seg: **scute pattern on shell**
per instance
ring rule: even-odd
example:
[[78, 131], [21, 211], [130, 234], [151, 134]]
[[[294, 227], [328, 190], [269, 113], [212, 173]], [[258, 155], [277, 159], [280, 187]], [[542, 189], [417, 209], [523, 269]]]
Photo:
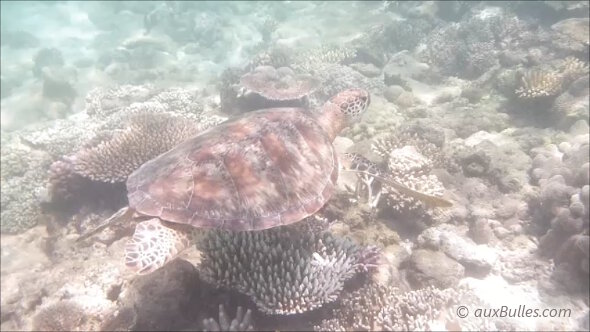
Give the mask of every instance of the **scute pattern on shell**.
[[130, 176], [127, 182], [129, 205], [141, 214], [159, 217], [168, 221], [200, 227], [245, 230], [265, 229], [298, 221], [316, 212], [332, 194], [338, 173], [335, 154], [330, 139], [314, 119], [299, 109], [281, 108], [251, 112], [244, 116], [221, 124], [183, 142], [173, 149], [146, 163]]

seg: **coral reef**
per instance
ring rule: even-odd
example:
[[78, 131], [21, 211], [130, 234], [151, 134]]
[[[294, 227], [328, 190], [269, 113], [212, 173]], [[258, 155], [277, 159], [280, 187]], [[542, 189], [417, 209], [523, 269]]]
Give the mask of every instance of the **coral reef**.
[[118, 111], [122, 108], [136, 102], [142, 102], [146, 101], [158, 93], [154, 88], [148, 85], [122, 85], [114, 88], [97, 88], [90, 90], [86, 96], [86, 111], [89, 115], [106, 116]]
[[452, 288], [442, 290], [432, 287], [407, 292], [403, 292], [393, 286], [384, 286], [374, 283], [367, 283], [365, 286], [354, 292], [344, 295], [340, 301], [340, 306], [334, 310], [333, 318], [323, 320], [321, 324], [314, 328], [318, 331], [370, 331], [385, 330], [392, 331], [425, 330], [437, 330], [440, 323], [436, 324], [440, 314], [446, 311], [449, 306], [460, 301], [460, 291]]
[[0, 196], [1, 200], [1, 213], [0, 232], [5, 233], [19, 233], [34, 226], [45, 218], [41, 212], [40, 202], [44, 194], [43, 185], [47, 179], [47, 173], [38, 171], [48, 168], [52, 160], [51, 156], [47, 153], [27, 145], [16, 135], [3, 133], [1, 168]]
[[33, 324], [32, 329], [36, 331], [86, 331], [90, 327], [86, 325], [87, 316], [84, 310], [80, 305], [73, 301], [64, 300], [45, 307], [38, 311], [38, 312], [33, 319]]
[[321, 66], [327, 64], [340, 64], [355, 57], [356, 55], [356, 50], [349, 47], [343, 46], [322, 45], [322, 46], [301, 52], [295, 56], [292, 66], [296, 70], [313, 74], [318, 70], [320, 70]]
[[288, 49], [280, 47], [273, 47], [257, 54], [252, 58], [246, 68], [249, 72], [259, 66], [271, 66], [277, 68], [289, 66], [292, 60], [291, 59], [292, 54]]
[[193, 119], [205, 124], [213, 125], [218, 123], [223, 119], [210, 115], [204, 116], [204, 109], [199, 91], [195, 89], [177, 88], [170, 88], [164, 89], [158, 88], [148, 85], [121, 85], [114, 88], [99, 88], [91, 90], [86, 97], [86, 113], [93, 117], [106, 120], [111, 126], [115, 126], [126, 117], [136, 112], [145, 112], [150, 111], [156, 113], [162, 113], [167, 112]]
[[564, 85], [568, 85], [579, 78], [583, 77], [588, 75], [589, 69], [588, 64], [572, 56], [569, 56], [562, 60], [561, 64], [558, 67], [560, 70], [561, 75], [564, 81]]
[[[385, 170], [380, 173], [416, 191], [434, 196], [441, 196], [444, 192], [444, 187], [435, 174], [430, 174], [433, 168], [455, 168], [452, 162], [435, 145], [413, 133], [406, 131], [399, 134], [390, 134], [378, 136], [372, 143], [371, 150], [384, 160]], [[386, 205], [392, 208], [399, 215], [417, 214], [424, 217], [431, 209], [419, 200], [401, 193], [384, 183], [380, 183], [380, 188], [375, 188], [375, 192], [383, 197]], [[367, 182], [368, 186], [373, 185]], [[436, 211], [431, 211], [436, 215]], [[379, 200], [380, 196], [375, 198]]]
[[275, 68], [271, 66], [258, 66], [254, 70], [243, 75], [239, 78], [232, 78], [230, 73], [226, 72], [220, 87], [220, 93], [222, 108], [223, 111], [229, 113], [240, 113], [259, 109], [277, 107], [305, 107], [308, 105], [307, 96], [318, 88], [319, 82], [311, 76], [306, 74], [295, 74], [292, 69], [285, 67]]
[[376, 48], [388, 53], [394, 53], [403, 50], [407, 50], [412, 51], [419, 43], [430, 31], [434, 26], [433, 21], [419, 18], [408, 20], [395, 20], [390, 23], [368, 32], [366, 36], [362, 40], [361, 45], [366, 45], [366, 47], [359, 46], [359, 53], [362, 56], [366, 48], [372, 49]]
[[252, 323], [251, 311], [249, 308], [244, 314], [242, 306], [238, 306], [236, 310], [236, 315], [234, 319], [230, 320], [229, 321], [229, 317], [224, 308], [220, 303], [219, 308], [219, 320], [212, 318], [205, 319], [203, 322], [204, 330], [207, 331], [250, 331], [254, 330]]
[[[254, 330], [460, 330], [588, 330], [590, 211], [588, 32], [588, 2], [398, 2], [229, 2], [224, 6], [206, 2], [171, 2], [160, 3], [112, 2], [101, 5], [90, 2], [57, 2], [20, 4], [2, 3], [2, 119], [0, 173], [2, 276], [2, 330]], [[205, 230], [195, 239], [199, 252], [187, 251], [164, 268], [145, 276], [132, 276], [123, 263], [122, 252], [135, 223], [121, 223], [86, 241], [76, 241], [80, 233], [93, 228], [126, 203], [125, 179], [142, 164], [195, 134], [241, 112], [276, 106], [301, 107], [315, 112], [334, 94], [351, 86], [370, 90], [372, 104], [361, 120], [340, 133], [346, 153], [356, 153], [353, 166], [422, 192], [453, 201], [450, 209], [434, 209], [367, 174], [340, 172], [335, 193], [317, 213], [295, 224], [262, 231], [237, 233]], [[456, 304], [472, 308], [497, 308], [512, 303], [535, 308], [571, 308], [571, 316], [539, 319], [506, 317], [492, 322], [474, 317], [458, 319]], [[48, 29], [29, 31], [40, 16]]]
[[589, 22], [589, 18], [570, 18], [558, 22], [552, 25], [551, 28], [556, 31], [570, 37], [573, 41], [581, 43], [587, 47], [589, 44], [589, 27], [588, 29]]
[[100, 327], [100, 331], [133, 331], [137, 322], [137, 314], [134, 308], [128, 307], [122, 307], [111, 312], [103, 321]]
[[518, 135], [523, 134], [513, 130], [505, 130], [498, 133], [494, 132], [479, 131], [464, 140], [462, 144], [455, 145], [455, 154], [457, 159], [461, 165], [464, 174], [471, 177], [475, 176], [487, 179], [492, 184], [497, 185], [500, 190], [504, 192], [516, 192], [526, 187], [529, 182], [529, 177], [528, 170], [530, 166], [531, 158], [526, 153], [521, 150], [521, 142], [517, 141]]
[[338, 92], [350, 88], [362, 88], [371, 91], [383, 91], [385, 86], [382, 79], [378, 78], [368, 78], [357, 71], [348, 66], [332, 63], [326, 63], [318, 62], [312, 75], [316, 79], [320, 81], [320, 86], [318, 90], [310, 96], [312, 105], [320, 105]]
[[424, 230], [418, 237], [416, 242], [419, 248], [438, 251], [461, 264], [465, 269], [466, 274], [470, 275], [483, 276], [488, 275], [497, 259], [497, 255], [491, 247], [484, 245], [476, 245], [471, 239], [460, 237], [461, 229], [449, 224], [442, 224]]
[[86, 146], [72, 155], [62, 157], [50, 166], [47, 190], [48, 195], [47, 201], [53, 211], [74, 212], [81, 207], [91, 205], [97, 208], [101, 206], [116, 210], [125, 202], [125, 195], [124, 183], [129, 175], [147, 161], [167, 151], [187, 138], [199, 133], [203, 127], [200, 123], [181, 115], [177, 115], [166, 112], [162, 113], [156, 113], [148, 111], [138, 111], [126, 114], [128, 126], [122, 130], [113, 130], [106, 132], [101, 132], [87, 142]]
[[571, 84], [567, 91], [564, 92], [555, 99], [551, 111], [559, 116], [559, 120], [556, 124], [556, 128], [568, 128], [579, 120], [589, 121], [590, 108], [588, 98], [588, 89], [590, 85], [590, 80], [588, 76], [586, 76], [578, 79]]
[[425, 249], [419, 249], [413, 251], [407, 264], [407, 278], [409, 283], [413, 286], [419, 288], [430, 286], [442, 288], [454, 287], [458, 284], [460, 279], [465, 275], [465, 268], [456, 261], [450, 258], [442, 252]]
[[583, 247], [588, 235], [589, 203], [589, 158], [587, 153], [589, 144], [588, 134], [574, 136], [558, 145], [549, 145], [545, 147], [533, 149], [535, 155], [531, 172], [532, 179], [539, 185], [539, 194], [530, 200], [529, 205], [532, 211], [533, 219], [540, 233], [547, 233], [541, 237], [540, 246], [541, 253], [555, 259], [558, 270], [566, 270], [567, 279], [564, 283], [565, 287], [572, 292], [587, 286], [582, 280], [587, 280], [588, 274], [587, 265], [584, 261], [585, 253]]
[[73, 165], [73, 171], [78, 174], [94, 181], [107, 182], [124, 182], [130, 174], [145, 162], [165, 152], [186, 139], [199, 133], [199, 124], [182, 117], [163, 113], [151, 113], [135, 114], [131, 117], [129, 126], [122, 132], [115, 134], [110, 140], [102, 142], [94, 147], [82, 150], [65, 160]]
[[[409, 187], [414, 190], [433, 196], [441, 196], [444, 192], [444, 188], [442, 184], [438, 179], [436, 175], [429, 174], [432, 168], [432, 161], [417, 151], [416, 147], [408, 145], [402, 148], [391, 150], [389, 156], [387, 163], [390, 174], [397, 181]], [[422, 202], [416, 199], [394, 191], [388, 191], [388, 203], [396, 210], [401, 213], [426, 209]]]
[[313, 92], [320, 84], [309, 75], [297, 75], [288, 67], [275, 68], [268, 66], [262, 66], [256, 68], [251, 72], [241, 77], [240, 82], [244, 87], [262, 96], [271, 100], [283, 100], [298, 99]]
[[406, 146], [413, 146], [417, 152], [427, 157], [431, 163], [430, 167], [446, 169], [450, 172], [456, 172], [458, 168], [454, 161], [445, 154], [444, 148], [440, 148], [444, 146], [444, 135], [441, 137], [435, 134], [430, 140], [422, 137], [428, 135], [424, 133], [412, 132], [412, 128], [409, 127], [404, 129], [400, 128], [395, 133], [391, 133], [375, 137], [371, 145], [371, 149], [380, 156], [385, 159], [389, 158], [392, 150], [404, 148]]
[[458, 23], [449, 23], [433, 30], [426, 38], [426, 48], [421, 55], [444, 74], [473, 79], [478, 77], [493, 66], [497, 61], [495, 44], [500, 42], [507, 43], [516, 36], [523, 27], [523, 23], [513, 16], [497, 7], [491, 9], [484, 9], [479, 13], [472, 16], [467, 16]]
[[[150, 86], [136, 86], [125, 85], [115, 88], [93, 90], [87, 97], [87, 113], [93, 118], [84, 120], [99, 124], [90, 132], [95, 135], [88, 137], [89, 133], [83, 135], [84, 140], [76, 144], [77, 147], [60, 156], [50, 168], [48, 191], [48, 201], [59, 210], [76, 208], [88, 203], [92, 203], [92, 193], [96, 193], [95, 197], [122, 197], [120, 187], [105, 185], [111, 183], [124, 183], [128, 175], [147, 161], [170, 149], [187, 138], [195, 135], [207, 128], [220, 122], [224, 119], [217, 116], [205, 115], [196, 91], [180, 88], [156, 89]], [[121, 203], [112, 202], [105, 205], [116, 210]]]
[[522, 74], [520, 74], [518, 78], [519, 84], [518, 88], [514, 91], [519, 98], [528, 99], [538, 99], [546, 97], [556, 97], [562, 90], [562, 78], [556, 74], [552, 72], [536, 70], [530, 70]]
[[300, 313], [315, 309], [337, 299], [342, 290], [344, 282], [372, 264], [374, 253], [359, 247], [349, 240], [336, 238], [328, 233], [318, 235], [298, 232], [284, 227], [252, 232], [211, 232], [200, 245], [203, 256], [200, 268], [206, 280], [220, 287], [234, 289], [251, 297], [261, 311], [270, 314], [289, 314]]

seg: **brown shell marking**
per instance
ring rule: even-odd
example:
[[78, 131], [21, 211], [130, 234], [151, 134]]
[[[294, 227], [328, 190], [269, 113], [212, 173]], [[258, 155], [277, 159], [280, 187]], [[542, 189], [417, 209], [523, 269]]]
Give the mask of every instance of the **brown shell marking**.
[[127, 179], [129, 205], [141, 214], [158, 217], [168, 221], [200, 227], [223, 228], [233, 230], [259, 230], [296, 222], [316, 212], [331, 197], [338, 174], [337, 160], [330, 139], [311, 116], [296, 108], [280, 108], [251, 112], [237, 119], [226, 122], [180, 144], [175, 148], [144, 164]]

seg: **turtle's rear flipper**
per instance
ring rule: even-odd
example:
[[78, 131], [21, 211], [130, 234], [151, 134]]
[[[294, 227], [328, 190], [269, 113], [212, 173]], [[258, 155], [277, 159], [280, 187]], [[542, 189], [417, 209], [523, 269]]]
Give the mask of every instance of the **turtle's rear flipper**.
[[131, 218], [134, 212], [134, 210], [128, 207], [123, 207], [118, 211], [110, 217], [108, 218], [96, 227], [86, 232], [79, 237], [76, 242], [82, 241], [98, 233], [104, 229], [118, 222], [128, 222]]
[[153, 218], [148, 220], [140, 222], [136, 227], [135, 232], [125, 247], [125, 265], [139, 274], [147, 274], [152, 272], [163, 266], [192, 244], [191, 231], [185, 231], [178, 227], [172, 228], [171, 225], [163, 223], [159, 218]]

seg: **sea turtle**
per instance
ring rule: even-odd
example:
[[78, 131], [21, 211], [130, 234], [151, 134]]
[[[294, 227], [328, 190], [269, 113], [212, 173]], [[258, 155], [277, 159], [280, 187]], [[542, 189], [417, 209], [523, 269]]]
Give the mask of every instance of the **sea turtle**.
[[[140, 274], [149, 273], [164, 265], [189, 245], [197, 228], [215, 228], [235, 231], [246, 230], [262, 230], [299, 221], [319, 210], [332, 195], [339, 172], [338, 158], [331, 142], [342, 129], [359, 119], [370, 103], [370, 93], [361, 89], [350, 89], [341, 92], [329, 99], [318, 113], [312, 113], [302, 108], [272, 108], [248, 112], [220, 124], [184, 141], [168, 151], [145, 163], [129, 176], [126, 183], [129, 204], [110, 218], [99, 228], [103, 228], [115, 221], [132, 217], [141, 220], [125, 249], [125, 264]], [[97, 229], [81, 237], [95, 233]]]

